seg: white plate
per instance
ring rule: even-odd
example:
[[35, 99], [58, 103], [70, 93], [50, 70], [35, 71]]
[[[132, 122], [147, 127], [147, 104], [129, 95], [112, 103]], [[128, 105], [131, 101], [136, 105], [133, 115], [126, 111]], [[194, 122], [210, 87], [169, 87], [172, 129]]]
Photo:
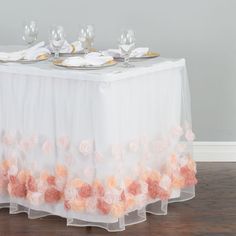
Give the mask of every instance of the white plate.
[[46, 60], [51, 56], [47, 54], [45, 54], [40, 56], [36, 59], [34, 60], [19, 59], [21, 60], [0, 60], [1, 63], [16, 63], [27, 64], [34, 63]]
[[113, 60], [106, 63], [102, 65], [98, 66], [74, 66], [64, 65], [63, 62], [65, 59], [57, 59], [59, 60], [54, 60], [53, 63], [54, 65], [65, 68], [69, 69], [78, 70], [95, 70], [104, 68], [116, 65], [117, 63], [117, 62]]

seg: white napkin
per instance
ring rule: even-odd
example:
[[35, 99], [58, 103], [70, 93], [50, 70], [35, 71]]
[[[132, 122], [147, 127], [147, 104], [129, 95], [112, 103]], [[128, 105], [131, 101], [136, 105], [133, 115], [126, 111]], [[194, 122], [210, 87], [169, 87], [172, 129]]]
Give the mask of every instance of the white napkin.
[[141, 48], [137, 48], [132, 51], [130, 55], [130, 57], [133, 57], [138, 58], [143, 56], [149, 52], [149, 48], [147, 47], [139, 47]]
[[[149, 52], [149, 48], [147, 47], [140, 47], [135, 49], [131, 52], [130, 57], [136, 57], [136, 58], [144, 56], [145, 54]], [[102, 55], [107, 56], [111, 56], [115, 58], [121, 57], [122, 55], [121, 50], [119, 49], [107, 49], [109, 50], [102, 51]]]
[[0, 60], [5, 61], [17, 61], [22, 59], [29, 60], [33, 60], [37, 59], [38, 56], [45, 54], [50, 54], [50, 52], [47, 48], [43, 47], [45, 46], [45, 42], [41, 42], [35, 45], [30, 48], [23, 50], [15, 52], [0, 52]]
[[[69, 41], [65, 41], [61, 49], [60, 48], [60, 53], [72, 53], [73, 49], [72, 45], [69, 43], [67, 42]], [[52, 48], [51, 50], [53, 51]]]
[[108, 62], [113, 60], [113, 57], [108, 56], [104, 56], [99, 53], [93, 52], [88, 54], [83, 57], [72, 57], [65, 59], [62, 63], [63, 65], [68, 66], [99, 66], [104, 64]]
[[73, 48], [73, 53], [79, 53], [84, 51], [82, 50], [84, 50], [80, 41], [74, 41], [76, 42], [72, 42], [71, 44]]

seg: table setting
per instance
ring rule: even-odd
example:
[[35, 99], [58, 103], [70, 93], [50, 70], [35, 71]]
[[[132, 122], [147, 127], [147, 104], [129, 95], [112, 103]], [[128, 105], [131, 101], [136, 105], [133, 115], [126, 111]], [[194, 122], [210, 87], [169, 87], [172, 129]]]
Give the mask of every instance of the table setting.
[[118, 48], [99, 49], [95, 47], [95, 27], [89, 24], [81, 29], [77, 40], [71, 42], [67, 40], [63, 26], [53, 26], [49, 31], [49, 40], [38, 42], [38, 25], [33, 21], [24, 26], [23, 39], [27, 45], [26, 47], [0, 46], [0, 196], [0, 208], [8, 207], [11, 214], [26, 212], [29, 218], [38, 218], [50, 215], [55, 215], [65, 218], [68, 226], [94, 226], [103, 228], [110, 232], [123, 231], [128, 226], [146, 221], [148, 213], [156, 215], [167, 215], [169, 203], [180, 202], [192, 199], [195, 195], [196, 175], [196, 166], [192, 153], [192, 143], [195, 137], [192, 128], [189, 85], [185, 59], [168, 59], [146, 46], [136, 47], [136, 38], [133, 30], [123, 30], [118, 39]]

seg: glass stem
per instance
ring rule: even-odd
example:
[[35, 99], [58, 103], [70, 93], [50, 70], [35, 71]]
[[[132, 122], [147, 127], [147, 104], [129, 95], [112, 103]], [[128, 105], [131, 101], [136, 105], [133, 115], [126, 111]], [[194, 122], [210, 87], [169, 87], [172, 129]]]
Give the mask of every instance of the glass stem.
[[54, 58], [57, 59], [59, 58], [59, 52], [57, 52], [59, 51], [55, 52], [55, 54]]
[[129, 64], [129, 55], [127, 54], [125, 54], [124, 58], [124, 62], [125, 64]]

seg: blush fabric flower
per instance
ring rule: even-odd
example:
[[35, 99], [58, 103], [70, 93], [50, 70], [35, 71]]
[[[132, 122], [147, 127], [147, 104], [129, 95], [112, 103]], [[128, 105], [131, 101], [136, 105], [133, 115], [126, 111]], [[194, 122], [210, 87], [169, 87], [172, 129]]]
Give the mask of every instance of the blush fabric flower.
[[191, 131], [190, 129], [186, 131], [185, 136], [186, 140], [191, 142], [192, 141], [195, 139], [195, 135], [192, 131], [192, 129]]
[[58, 202], [61, 198], [61, 192], [57, 190], [57, 189], [53, 187], [49, 187], [45, 192], [44, 194], [44, 198], [45, 202], [50, 203], [54, 203]]
[[130, 151], [135, 153], [138, 152], [139, 148], [139, 145], [137, 140], [132, 140], [129, 144], [129, 149]]
[[43, 200], [43, 193], [37, 192], [32, 192], [27, 194], [27, 199], [29, 199], [30, 203], [33, 205], [38, 206], [42, 204]]
[[57, 145], [64, 150], [67, 150], [68, 149], [70, 144], [69, 140], [67, 136], [61, 136], [58, 140]]
[[83, 212], [85, 209], [85, 201], [82, 199], [76, 199], [72, 201], [70, 201], [71, 210], [78, 212]]
[[69, 200], [65, 200], [64, 203], [64, 207], [66, 210], [70, 210], [71, 209], [71, 205]]
[[109, 214], [111, 210], [111, 205], [104, 201], [103, 199], [99, 198], [97, 201], [97, 210], [98, 208], [100, 212], [105, 215]]
[[2, 140], [3, 144], [4, 144], [9, 146], [14, 144], [15, 140], [15, 136], [14, 135], [10, 133], [6, 133], [3, 137]]
[[195, 174], [196, 173], [192, 170], [187, 167], [189, 166], [183, 166], [185, 167], [181, 167], [180, 172], [183, 177], [184, 177], [185, 181], [185, 186], [192, 186], [197, 184], [197, 180]]
[[124, 215], [125, 208], [123, 203], [119, 202], [120, 203], [113, 204], [111, 208], [111, 213], [113, 216], [114, 217], [118, 218]]
[[30, 139], [26, 138], [24, 138], [19, 142], [20, 150], [24, 152], [28, 152], [33, 146], [33, 144]]
[[159, 182], [158, 181], [149, 179], [148, 182], [148, 191], [149, 195], [152, 199], [159, 198], [162, 200], [166, 200], [168, 199], [170, 195], [168, 191], [165, 190], [159, 186]]
[[92, 153], [93, 149], [93, 145], [92, 141], [88, 140], [85, 140], [81, 141], [79, 145], [79, 149], [80, 153], [84, 156], [88, 156]]
[[110, 176], [109, 178], [108, 176], [107, 183], [108, 187], [111, 188], [115, 188], [117, 184], [117, 180], [116, 180], [115, 176]]
[[29, 171], [23, 170], [19, 171], [19, 172], [17, 176], [18, 179], [20, 183], [25, 184], [27, 179], [28, 179], [29, 174], [30, 175]]
[[15, 182], [14, 180], [14, 183], [10, 183], [8, 184], [8, 188], [9, 194], [15, 197], [25, 198], [27, 194], [27, 190], [25, 184], [22, 184], [18, 181]]
[[97, 205], [97, 199], [93, 197], [94, 198], [90, 198], [86, 199], [85, 204], [85, 206], [86, 212], [91, 213], [95, 213], [97, 210], [96, 203]]
[[32, 192], [36, 192], [37, 190], [37, 186], [35, 178], [33, 176], [29, 176], [27, 182], [27, 184], [26, 185], [28, 190]]
[[148, 179], [147, 182], [148, 186], [148, 190], [149, 196], [153, 199], [157, 198], [159, 193], [158, 188], [159, 190], [159, 182], [156, 180]]
[[55, 185], [56, 181], [54, 180], [56, 180], [55, 176], [50, 175], [50, 176], [47, 177], [47, 183], [50, 185]]
[[8, 170], [8, 175], [11, 175], [16, 176], [18, 172], [18, 167], [15, 165], [11, 165], [9, 169]]
[[45, 155], [50, 155], [51, 151], [52, 153], [53, 147], [53, 146], [51, 142], [47, 140], [47, 141], [44, 142], [42, 146], [42, 150]]
[[105, 190], [103, 186], [100, 181], [96, 180], [95, 180], [93, 184], [93, 187], [97, 196], [102, 197], [104, 196], [105, 192]]
[[154, 142], [153, 143], [154, 151], [158, 153], [162, 152], [168, 148], [168, 141], [166, 140], [158, 140]]
[[67, 168], [63, 165], [59, 164], [61, 165], [57, 165], [55, 169], [55, 172], [57, 176], [62, 177], [66, 177], [68, 174]]
[[79, 196], [83, 198], [87, 198], [92, 196], [92, 192], [93, 192], [91, 185], [87, 184], [84, 184], [80, 187], [79, 192]]
[[103, 157], [101, 153], [96, 151], [94, 154], [95, 158], [95, 160], [99, 162], [103, 160]]
[[141, 192], [141, 186], [139, 182], [137, 181], [133, 181], [128, 187], [128, 192], [135, 196], [136, 195], [140, 194]]
[[183, 133], [183, 128], [181, 126], [177, 126], [173, 128], [172, 128], [171, 132], [174, 137], [177, 138], [181, 137], [182, 136], [184, 132]]
[[125, 201], [126, 200], [126, 196], [124, 190], [123, 190], [120, 195], [120, 201]]

